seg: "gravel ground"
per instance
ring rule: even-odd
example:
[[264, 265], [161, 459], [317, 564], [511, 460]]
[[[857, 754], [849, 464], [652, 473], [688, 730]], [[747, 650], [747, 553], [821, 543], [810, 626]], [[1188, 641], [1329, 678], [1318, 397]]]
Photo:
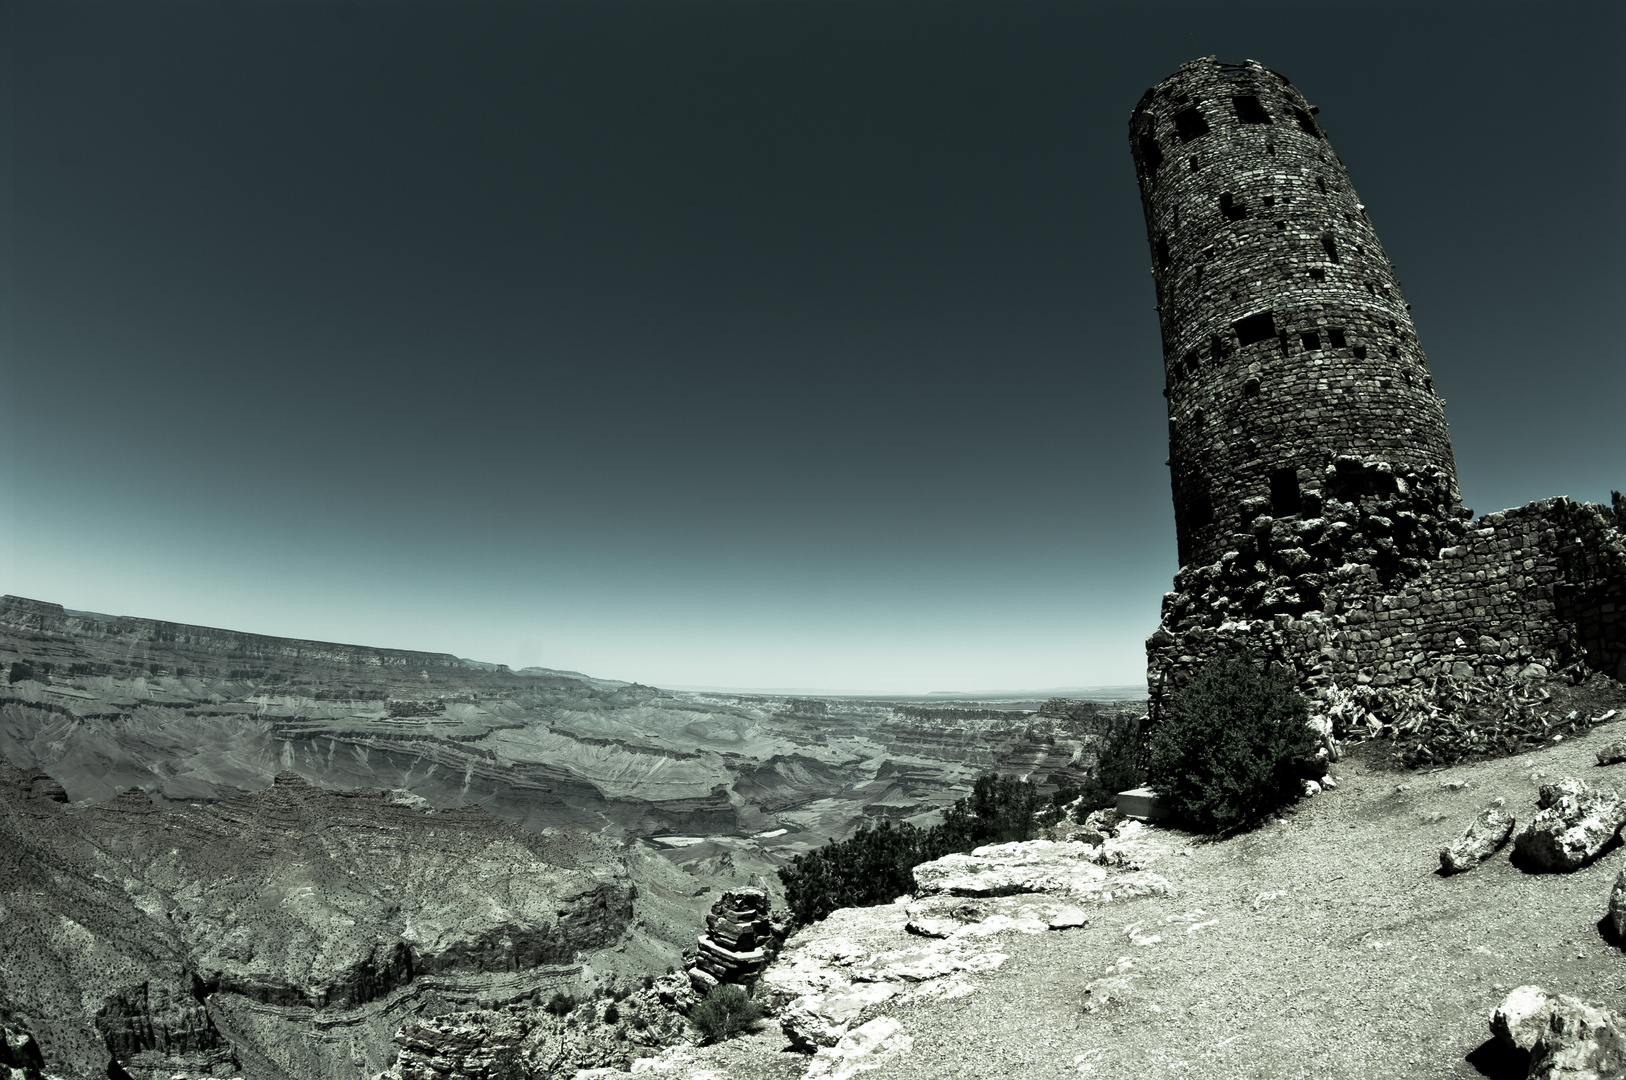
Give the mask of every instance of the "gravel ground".
[[[1626, 788], [1626, 766], [1598, 767], [1593, 750], [1626, 734], [1626, 724], [1612, 723], [1535, 753], [1425, 773], [1392, 770], [1381, 746], [1358, 747], [1337, 769], [1339, 789], [1302, 803], [1285, 821], [1214, 844], [1171, 831], [1178, 853], [1156, 865], [1180, 893], [1099, 908], [1090, 928], [1037, 935], [1007, 934], [997, 940], [1010, 959], [994, 973], [975, 976], [977, 991], [957, 1000], [912, 1000], [887, 1009], [914, 1039], [912, 1051], [863, 1076], [882, 1080], [953, 1077], [1316, 1077], [1426, 1076], [1467, 1078], [1500, 1074], [1488, 1041], [1488, 1013], [1512, 987], [1530, 982], [1626, 1012], [1626, 956], [1601, 931], [1609, 890], [1626, 859], [1619, 845], [1586, 869], [1563, 875], [1528, 875], [1509, 863], [1508, 848], [1472, 872], [1448, 878], [1437, 874], [1439, 853], [1490, 800], [1502, 795], [1521, 824], [1534, 815], [1538, 784], [1565, 776]], [[740, 1080], [801, 1075], [771, 1027], [746, 1041], [699, 1051], [704, 1064]], [[1117, 965], [1122, 1001], [1084, 1012], [1084, 987]]]

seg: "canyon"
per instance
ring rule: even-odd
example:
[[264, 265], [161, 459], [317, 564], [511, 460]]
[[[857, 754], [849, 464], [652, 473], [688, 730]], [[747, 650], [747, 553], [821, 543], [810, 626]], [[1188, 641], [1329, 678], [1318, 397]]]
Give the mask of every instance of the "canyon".
[[0, 757], [0, 925], [0, 1021], [57, 1075], [315, 1077], [374, 1074], [390, 1065], [403, 1023], [468, 1008], [498, 1008], [630, 981], [680, 965], [718, 892], [752, 886], [782, 898], [775, 870], [799, 854], [879, 818], [927, 824], [982, 771], [1027, 777], [1047, 791], [1084, 779], [1109, 733], [1144, 710], [1144, 700], [888, 700], [681, 692], [557, 671], [520, 670], [439, 654], [287, 639], [137, 618], [68, 611], [53, 603], [0, 597]]

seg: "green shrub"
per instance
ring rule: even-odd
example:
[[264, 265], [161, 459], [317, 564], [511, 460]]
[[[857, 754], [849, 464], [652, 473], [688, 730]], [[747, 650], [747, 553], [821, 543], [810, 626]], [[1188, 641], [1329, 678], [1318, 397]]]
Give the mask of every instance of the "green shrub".
[[614, 1025], [618, 1023], [620, 1019], [620, 1011], [616, 1003], [613, 1001], [604, 1009], [603, 1020], [606, 1025]]
[[739, 985], [723, 984], [713, 989], [689, 1014], [688, 1018], [701, 1034], [705, 1043], [718, 1042], [737, 1035], [761, 1019], [763, 1012], [761, 1006], [750, 998]]
[[1165, 716], [1150, 736], [1148, 780], [1175, 818], [1202, 832], [1230, 832], [1251, 824], [1296, 798], [1301, 790], [1301, 762], [1313, 752], [1318, 738], [1308, 724], [1308, 704], [1296, 689], [1291, 672], [1281, 668], [1264, 673], [1239, 656], [1208, 661], [1188, 684], [1171, 694]]
[[822, 919], [838, 908], [884, 904], [915, 889], [911, 870], [921, 863], [987, 844], [1031, 839], [1035, 830], [1035, 815], [1046, 804], [1033, 784], [989, 773], [976, 779], [972, 793], [944, 811], [942, 824], [925, 829], [883, 820], [873, 827], [864, 824], [852, 836], [799, 856], [777, 872], [785, 887], [787, 908], [796, 924], [806, 925]]
[[545, 1006], [545, 1011], [553, 1015], [560, 1017], [568, 1015], [576, 1008], [577, 1002], [573, 996], [557, 990]]
[[1117, 793], [1139, 787], [1146, 781], [1140, 763], [1142, 752], [1142, 729], [1139, 721], [1131, 719], [1118, 725], [1109, 735], [1094, 768], [1080, 790], [1084, 800], [1080, 808], [1079, 819], [1093, 810], [1116, 807]]

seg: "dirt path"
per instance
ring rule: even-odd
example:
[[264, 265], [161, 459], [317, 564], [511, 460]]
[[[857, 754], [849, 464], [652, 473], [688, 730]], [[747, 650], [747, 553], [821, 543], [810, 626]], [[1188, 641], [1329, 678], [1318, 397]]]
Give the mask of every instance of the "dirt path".
[[[1360, 1078], [1379, 1076], [1477, 1077], [1484, 1074], [1466, 1058], [1488, 1038], [1487, 1015], [1511, 987], [1529, 982], [1626, 1010], [1626, 956], [1599, 932], [1609, 890], [1626, 859], [1619, 847], [1573, 875], [1529, 875], [1512, 866], [1505, 851], [1469, 874], [1444, 879], [1436, 873], [1439, 851], [1490, 800], [1501, 795], [1522, 824], [1534, 814], [1538, 783], [1564, 776], [1626, 787], [1626, 765], [1600, 769], [1592, 751], [1626, 732], [1613, 722], [1583, 737], [1519, 757], [1421, 774], [1373, 768], [1382, 747], [1370, 747], [1340, 765], [1340, 789], [1306, 802], [1286, 822], [1222, 843], [1195, 843], [1157, 868], [1180, 888], [1180, 896], [1104, 908], [1086, 931], [1002, 938], [1011, 959], [974, 994], [953, 1002], [905, 1004], [893, 1012], [915, 1038], [913, 1052], [885, 1072], [898, 1079], [997, 1076]], [[1132, 960], [1124, 1003], [1083, 1014], [1083, 987], [1125, 956]]]

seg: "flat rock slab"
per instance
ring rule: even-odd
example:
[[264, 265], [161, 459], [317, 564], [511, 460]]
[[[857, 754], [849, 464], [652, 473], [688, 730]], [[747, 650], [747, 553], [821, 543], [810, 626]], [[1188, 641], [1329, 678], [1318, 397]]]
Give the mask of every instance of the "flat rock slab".
[[[1173, 895], [1167, 880], [1144, 870], [1168, 851], [1167, 845], [1152, 838], [1149, 830], [1127, 837], [1120, 836], [1101, 845], [1040, 840], [979, 847], [968, 854], [954, 854], [913, 868], [919, 896], [945, 895], [970, 898], [989, 898], [1027, 894], [1044, 894], [1061, 900], [1097, 902], [1151, 895]], [[1131, 873], [1109, 875], [1109, 870], [1128, 869]]]

